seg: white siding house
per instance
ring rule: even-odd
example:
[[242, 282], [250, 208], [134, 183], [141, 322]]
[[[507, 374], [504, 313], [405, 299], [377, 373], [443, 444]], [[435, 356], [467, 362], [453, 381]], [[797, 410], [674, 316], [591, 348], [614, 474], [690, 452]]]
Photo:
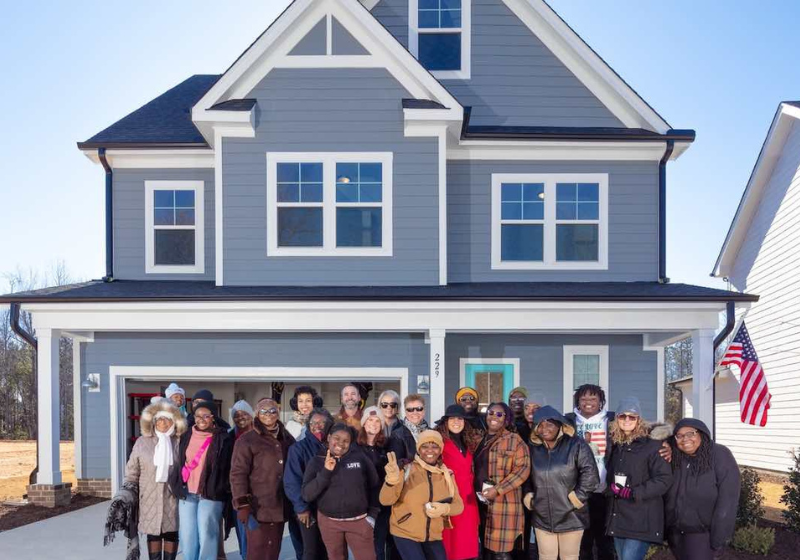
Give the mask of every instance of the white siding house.
[[791, 467], [791, 452], [800, 446], [800, 434], [797, 429], [797, 412], [800, 399], [800, 299], [796, 296], [800, 284], [797, 268], [800, 263], [800, 127], [800, 103], [784, 102], [779, 107], [721, 251], [713, 275], [727, 279], [736, 290], [761, 296], [744, 316], [752, 340], [765, 371], [772, 397], [767, 426], [763, 428], [744, 424], [739, 420], [738, 383], [729, 377], [717, 381], [716, 400], [717, 440], [731, 449], [740, 464], [784, 472]]

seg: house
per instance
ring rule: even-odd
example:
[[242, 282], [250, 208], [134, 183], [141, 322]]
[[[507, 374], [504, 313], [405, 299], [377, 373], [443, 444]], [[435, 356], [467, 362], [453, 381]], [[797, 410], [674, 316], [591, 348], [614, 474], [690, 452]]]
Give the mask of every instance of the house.
[[759, 293], [760, 299], [746, 312], [741, 314], [765, 372], [772, 396], [767, 425], [763, 428], [741, 423], [738, 396], [738, 371], [717, 382], [716, 420], [718, 441], [729, 447], [740, 464], [766, 469], [785, 472], [794, 464], [792, 458], [800, 443], [793, 421], [800, 395], [800, 314], [795, 292], [798, 282], [792, 265], [800, 259], [800, 250], [797, 246], [800, 230], [800, 102], [782, 102], [776, 112], [713, 270], [713, 276], [725, 278], [735, 290]]
[[[174, 380], [192, 390], [209, 385], [225, 412], [236, 396], [256, 397], [282, 381], [288, 393], [299, 383], [316, 383], [330, 408], [338, 407], [338, 387], [347, 380], [374, 384], [369, 403], [381, 388], [394, 387], [402, 395], [425, 391], [429, 420], [438, 419], [460, 385], [477, 386], [485, 403], [503, 399], [518, 384], [544, 394], [551, 405], [570, 410], [573, 388], [589, 381], [606, 387], [611, 407], [622, 396], [637, 394], [649, 419], [663, 417], [664, 346], [689, 335], [695, 340], [695, 363], [710, 377], [718, 317], [731, 303], [746, 308], [753, 295], [668, 282], [666, 271], [665, 230], [666, 167], [692, 144], [694, 131], [673, 129], [542, 0], [296, 0], [221, 76], [194, 75], [78, 146], [105, 170], [107, 277], [83, 284], [10, 295], [0, 300], [32, 313], [39, 350], [39, 483], [43, 491], [61, 491], [57, 441], [57, 343], [60, 335], [75, 340], [77, 475], [84, 486], [110, 492], [120, 482], [140, 400]], [[711, 391], [697, 390], [694, 412], [712, 424]]]

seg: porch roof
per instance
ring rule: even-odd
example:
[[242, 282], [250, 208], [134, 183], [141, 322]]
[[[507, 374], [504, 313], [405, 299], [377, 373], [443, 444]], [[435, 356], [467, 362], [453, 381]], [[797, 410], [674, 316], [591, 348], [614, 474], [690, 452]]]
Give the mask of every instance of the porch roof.
[[219, 287], [210, 281], [145, 281], [119, 280], [111, 282], [94, 280], [88, 282], [4, 295], [0, 295], [0, 303], [69, 303], [92, 302], [213, 301], [421, 301], [571, 301], [604, 302], [753, 302], [759, 299], [756, 295], [678, 283], [661, 284], [656, 282], [605, 282], [455, 283], [444, 286], [226, 286]]

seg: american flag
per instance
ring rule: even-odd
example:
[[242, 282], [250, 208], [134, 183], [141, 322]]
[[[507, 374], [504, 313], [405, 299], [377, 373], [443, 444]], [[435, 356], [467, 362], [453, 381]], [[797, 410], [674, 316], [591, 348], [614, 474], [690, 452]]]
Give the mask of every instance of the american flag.
[[737, 365], [741, 371], [739, 396], [741, 419], [743, 423], [754, 425], [765, 426], [767, 422], [767, 414], [770, 407], [771, 394], [769, 392], [765, 375], [756, 353], [744, 322], [743, 321], [738, 331], [721, 360], [719, 365], [725, 367], [732, 365]]

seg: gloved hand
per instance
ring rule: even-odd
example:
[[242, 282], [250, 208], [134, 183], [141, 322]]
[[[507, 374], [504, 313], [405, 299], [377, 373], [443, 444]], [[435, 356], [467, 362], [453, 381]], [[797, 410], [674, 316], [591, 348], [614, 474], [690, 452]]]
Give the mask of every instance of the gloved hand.
[[434, 519], [444, 516], [448, 515], [450, 511], [450, 504], [443, 503], [437, 502], [428, 502], [425, 507], [425, 512], [428, 517]]
[[620, 499], [629, 500], [633, 500], [633, 490], [629, 487], [623, 487], [620, 485], [615, 483], [612, 487], [612, 491], [615, 496]]
[[524, 506], [529, 510], [533, 511], [533, 503], [534, 495], [531, 491], [524, 496], [523, 501]]
[[387, 455], [388, 462], [385, 468], [385, 483], [391, 486], [398, 485], [401, 481], [401, 470], [397, 462], [396, 455], [394, 452], [388, 452]]
[[251, 510], [249, 506], [245, 506], [237, 510], [237, 518], [242, 524], [246, 526], [248, 522], [250, 514], [251, 514]]

